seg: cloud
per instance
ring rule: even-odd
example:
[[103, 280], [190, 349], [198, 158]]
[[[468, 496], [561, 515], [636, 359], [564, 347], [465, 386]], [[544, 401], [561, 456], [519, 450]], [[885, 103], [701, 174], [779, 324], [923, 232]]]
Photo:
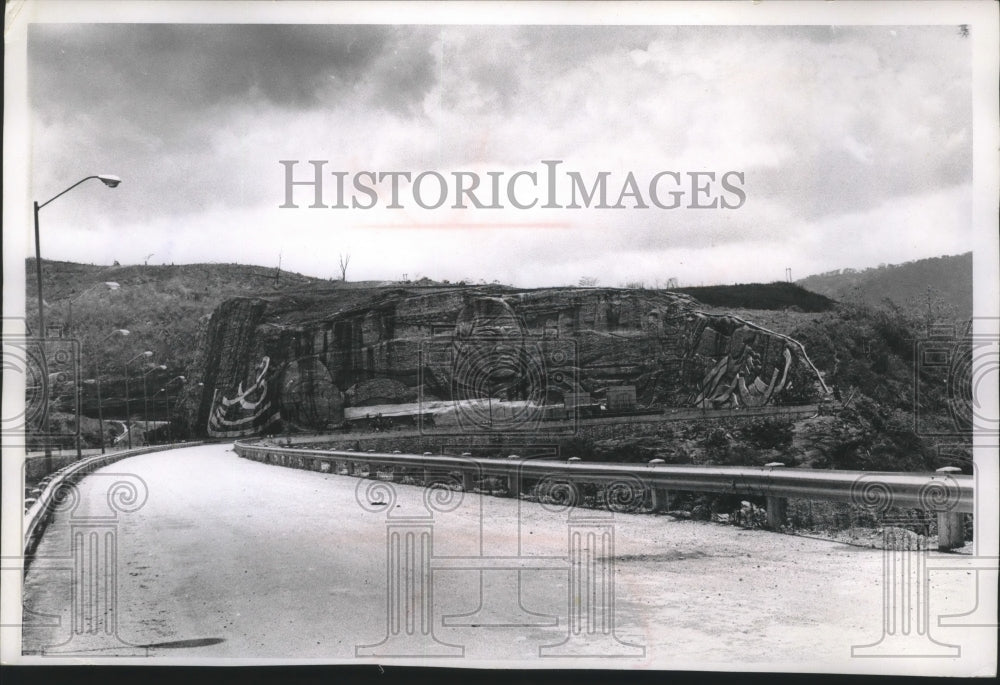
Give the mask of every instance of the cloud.
[[[783, 271], [768, 254], [799, 264], [823, 262], [808, 251], [836, 254], [850, 266], [891, 260], [893, 246], [914, 257], [896, 236], [932, 196], [941, 239], [923, 248], [955, 246], [968, 238], [968, 186], [971, 182], [971, 62], [968, 41], [953, 27], [753, 27], [146, 25], [33, 25], [29, 37], [33, 194], [45, 198], [90, 172], [116, 172], [126, 180], [117, 190], [81, 192], [44, 210], [49, 255], [109, 262], [115, 254], [156, 252], [179, 261], [269, 254], [284, 240], [286, 261], [300, 251], [303, 268], [323, 268], [312, 245], [328, 242], [332, 225], [362, 249], [380, 252], [389, 275], [415, 260], [453, 278], [487, 269], [510, 280], [540, 282], [606, 264], [623, 280], [638, 267], [657, 274], [656, 260], [691, 269], [706, 253], [756, 255], [731, 273]], [[330, 170], [439, 171], [537, 170], [542, 159], [556, 159], [588, 176], [605, 169], [619, 182], [630, 170], [642, 179], [660, 171], [744, 171], [748, 202], [738, 211], [649, 210], [414, 214], [413, 223], [495, 222], [509, 227], [468, 231], [415, 229], [403, 239], [398, 229], [363, 228], [400, 221], [397, 213], [276, 210], [284, 198], [282, 160], [328, 159]], [[845, 246], [835, 236], [847, 229], [865, 237]], [[518, 221], [537, 228], [510, 229]]]

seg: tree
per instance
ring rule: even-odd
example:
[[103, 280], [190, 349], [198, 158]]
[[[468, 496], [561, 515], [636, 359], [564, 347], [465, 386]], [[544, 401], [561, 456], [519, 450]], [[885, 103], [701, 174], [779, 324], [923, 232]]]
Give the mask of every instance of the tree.
[[597, 285], [600, 279], [590, 276], [584, 276], [579, 279], [578, 285], [582, 287], [593, 287]]
[[925, 327], [923, 331], [929, 331], [931, 326], [936, 323], [943, 323], [959, 319], [957, 308], [943, 297], [939, 288], [927, 286], [921, 298], [908, 298], [906, 302], [908, 313], [922, 320]]
[[341, 280], [346, 282], [346, 273], [351, 256], [348, 252], [347, 254], [340, 254], [339, 259], [339, 265], [341, 273]]

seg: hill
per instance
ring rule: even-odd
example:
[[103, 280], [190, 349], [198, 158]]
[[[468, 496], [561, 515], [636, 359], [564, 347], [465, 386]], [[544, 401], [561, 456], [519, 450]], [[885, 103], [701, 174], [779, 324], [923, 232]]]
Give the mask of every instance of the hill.
[[731, 309], [740, 308], [759, 310], [787, 310], [806, 312], [822, 312], [831, 310], [836, 303], [828, 297], [793, 283], [781, 282], [774, 282], [766, 284], [759, 283], [678, 288], [672, 290], [690, 295], [703, 304]]
[[[149, 349], [155, 355], [148, 361], [135, 359], [129, 367], [133, 422], [143, 415], [141, 369], [147, 370], [150, 421], [172, 417], [174, 435], [186, 435], [203, 397], [202, 379], [211, 315], [224, 301], [249, 297], [266, 302], [275, 329], [316, 327], [323, 319], [359, 319], [358, 330], [378, 330], [375, 318], [363, 316], [362, 310], [380, 311], [405, 294], [449, 299], [468, 286], [427, 281], [404, 283], [330, 281], [258, 266], [223, 264], [112, 267], [43, 261], [47, 323], [81, 342], [82, 378], [101, 377], [105, 421], [124, 418], [124, 362]], [[845, 409], [794, 425], [779, 421], [746, 428], [765, 432], [768, 441], [734, 430], [724, 441], [711, 426], [692, 427], [678, 445], [690, 443], [691, 450], [672, 449], [676, 441], [665, 435], [656, 442], [656, 456], [675, 462], [765, 463], [780, 458], [790, 463], [841, 468], [927, 469], [941, 465], [933, 435], [953, 432], [948, 383], [919, 366], [913, 347], [926, 329], [922, 317], [911, 316], [900, 308], [873, 307], [857, 301], [833, 302], [828, 295], [811, 293], [800, 284], [774, 283], [681, 289], [674, 297], [691, 297], [709, 306], [697, 308], [715, 315], [734, 315], [800, 342], [839, 399], [849, 404]], [[485, 287], [489, 295], [527, 300], [557, 295], [498, 285]], [[638, 446], [612, 439], [608, 444], [594, 444], [596, 458], [613, 458]], [[33, 259], [27, 265], [27, 313], [29, 326], [37, 322]], [[97, 418], [95, 385], [82, 385], [84, 415]], [[53, 408], [68, 422], [76, 414], [67, 399]], [[861, 282], [877, 273], [837, 272]], [[99, 443], [87, 422], [84, 435], [91, 447]], [[747, 441], [770, 445], [749, 451], [739, 447]], [[127, 328], [132, 335], [107, 337], [116, 328]], [[874, 271], [906, 273], [906, 265]], [[641, 298], [667, 296], [667, 292], [642, 294]], [[967, 442], [961, 430], [950, 441]], [[185, 375], [188, 383], [167, 382]], [[837, 279], [823, 275], [829, 285]]]
[[846, 301], [873, 306], [880, 306], [889, 303], [910, 315], [926, 319], [969, 319], [972, 315], [973, 292], [972, 277], [972, 252], [959, 255], [938, 257], [860, 270], [847, 268], [814, 275], [795, 281], [799, 286], [839, 301]]
[[[351, 289], [359, 284], [344, 284], [265, 267], [229, 264], [151, 265], [106, 266], [42, 260], [42, 268], [46, 323], [50, 336], [80, 341], [82, 379], [93, 378], [100, 369], [105, 417], [124, 417], [124, 362], [147, 349], [154, 353], [145, 366], [137, 359], [129, 368], [132, 380], [131, 399], [142, 401], [141, 381], [135, 378], [143, 367], [149, 370], [146, 382], [148, 394], [155, 395], [168, 380], [190, 375], [210, 313], [224, 300], [237, 296], [263, 292], [282, 293], [317, 287]], [[34, 333], [38, 324], [35, 261], [29, 258], [26, 265], [26, 312], [28, 329]], [[96, 417], [96, 398], [92, 385], [84, 385], [84, 413]], [[155, 408], [176, 396], [180, 384], [176, 379], [169, 389], [157, 397]], [[129, 336], [112, 335], [117, 328], [130, 331]]]

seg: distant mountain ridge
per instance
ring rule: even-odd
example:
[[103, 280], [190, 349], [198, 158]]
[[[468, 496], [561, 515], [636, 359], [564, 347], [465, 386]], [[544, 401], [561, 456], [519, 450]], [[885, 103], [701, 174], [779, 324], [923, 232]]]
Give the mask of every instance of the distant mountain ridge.
[[972, 251], [963, 254], [924, 259], [893, 265], [886, 265], [860, 270], [846, 268], [809, 276], [795, 282], [803, 288], [840, 301], [855, 302], [877, 307], [889, 302], [911, 315], [941, 319], [966, 319], [971, 317], [973, 305]]

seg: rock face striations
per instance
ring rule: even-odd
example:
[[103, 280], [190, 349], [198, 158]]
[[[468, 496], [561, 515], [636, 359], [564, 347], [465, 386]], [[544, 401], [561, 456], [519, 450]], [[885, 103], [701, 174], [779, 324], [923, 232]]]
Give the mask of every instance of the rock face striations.
[[[690, 296], [667, 291], [586, 288], [522, 289], [466, 286], [406, 286], [324, 290], [226, 300], [212, 315], [204, 350], [203, 391], [196, 421], [201, 431], [220, 438], [253, 435], [290, 427], [316, 431], [338, 425], [351, 408], [409, 404], [414, 415], [447, 405], [460, 408], [468, 427], [503, 428], [492, 407], [502, 402], [510, 429], [524, 426], [539, 418], [565, 417], [568, 408], [634, 397], [638, 405], [719, 408], [807, 402], [828, 390], [800, 343], [732, 316], [704, 313]], [[484, 401], [489, 404], [489, 417], [481, 411]]]

